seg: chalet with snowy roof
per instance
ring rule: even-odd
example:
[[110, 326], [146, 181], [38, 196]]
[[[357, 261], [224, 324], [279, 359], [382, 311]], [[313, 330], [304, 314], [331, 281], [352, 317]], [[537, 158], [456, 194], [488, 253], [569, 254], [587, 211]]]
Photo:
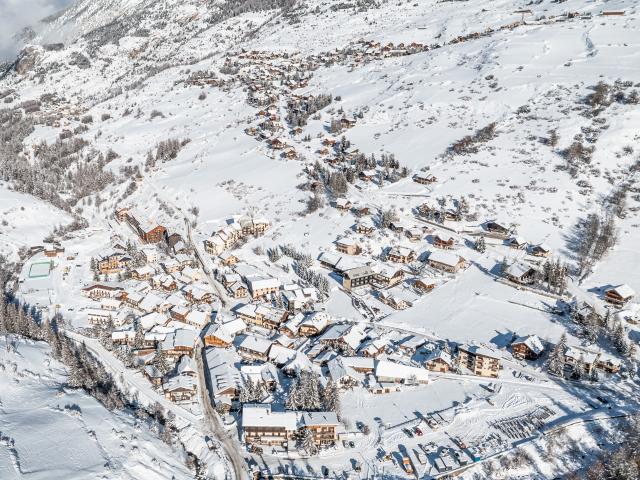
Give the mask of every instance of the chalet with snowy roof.
[[272, 343], [271, 341], [265, 338], [254, 335], [244, 335], [237, 344], [237, 352], [244, 358], [250, 360], [255, 360], [268, 361], [268, 353]]
[[439, 270], [451, 273], [457, 273], [460, 269], [464, 268], [466, 262], [464, 258], [455, 253], [441, 250], [431, 251], [427, 261], [430, 266]]
[[174, 375], [183, 375], [187, 376], [196, 377], [197, 375], [196, 363], [191, 357], [184, 355], [179, 360], [176, 365], [174, 369]]
[[335, 208], [339, 210], [346, 211], [347, 211], [352, 208], [352, 203], [350, 200], [343, 198], [339, 198], [335, 200]]
[[398, 246], [394, 246], [388, 251], [387, 256], [388, 260], [392, 262], [404, 264], [410, 263], [416, 260], [416, 252], [408, 247]]
[[590, 374], [596, 366], [597, 361], [599, 356], [598, 352], [585, 348], [577, 346], [568, 346], [565, 352], [565, 365], [574, 366], [581, 363], [586, 373]]
[[374, 277], [373, 281], [377, 288], [390, 288], [401, 283], [403, 280], [405, 275], [402, 269], [387, 265], [381, 264], [377, 264], [372, 267], [374, 273]]
[[426, 340], [422, 337], [414, 335], [411, 336], [404, 338], [398, 342], [398, 346], [401, 350], [409, 355], [414, 355], [420, 347], [426, 344]]
[[189, 266], [185, 266], [181, 272], [179, 279], [185, 283], [189, 283], [201, 281], [204, 278], [200, 270]]
[[151, 220], [147, 219], [139, 213], [130, 211], [127, 216], [127, 220], [132, 229], [136, 232], [143, 243], [158, 243], [164, 240], [166, 232], [166, 228], [163, 226]]
[[521, 261], [517, 261], [506, 268], [503, 275], [509, 280], [520, 285], [529, 285], [534, 283], [538, 272], [537, 269], [530, 265]]
[[335, 413], [331, 412], [320, 412], [272, 411], [271, 404], [244, 404], [242, 411], [242, 424], [244, 443], [268, 446], [289, 447], [289, 443], [299, 437], [303, 429], [307, 429], [312, 433], [314, 441], [318, 447], [333, 445], [337, 440], [337, 429], [340, 424]]
[[491, 348], [479, 345], [471, 344], [466, 344], [458, 347], [458, 361], [459, 365], [471, 371], [476, 375], [497, 378], [501, 367], [501, 354], [497, 351]]
[[426, 277], [421, 277], [416, 279], [413, 283], [414, 288], [420, 291], [420, 292], [427, 293], [431, 291], [435, 288], [437, 284], [434, 278]]
[[179, 375], [174, 377], [169, 378], [166, 382], [162, 384], [162, 388], [165, 397], [175, 403], [191, 403], [196, 397], [197, 386], [196, 379], [192, 377], [184, 375]]
[[297, 413], [292, 411], [284, 412], [272, 412], [270, 404], [244, 404], [242, 411], [242, 425], [244, 442], [249, 445], [254, 444], [270, 446], [286, 447], [297, 431]]
[[524, 249], [527, 247], [527, 243], [525, 239], [523, 237], [519, 236], [514, 236], [510, 238], [509, 238], [506, 243], [509, 247], [516, 249]]
[[635, 296], [635, 292], [629, 285], [625, 284], [620, 285], [606, 289], [604, 295], [604, 299], [608, 302], [617, 305], [623, 305], [631, 300]]
[[131, 326], [119, 329], [112, 331], [111, 336], [112, 342], [117, 345], [133, 345], [135, 338], [136, 332]]
[[374, 374], [378, 383], [401, 383], [407, 385], [427, 384], [429, 380], [429, 371], [423, 368], [415, 367], [385, 360], [376, 361]]
[[516, 338], [511, 344], [512, 355], [516, 358], [530, 360], [537, 360], [544, 351], [544, 347], [542, 342], [537, 335], [530, 335]]
[[339, 253], [350, 255], [357, 255], [361, 253], [361, 248], [355, 240], [350, 238], [343, 238], [335, 241], [336, 249]]
[[424, 233], [422, 228], [417, 227], [413, 227], [405, 230], [405, 234], [408, 239], [413, 242], [417, 242], [421, 240], [422, 240], [423, 234]]
[[131, 278], [135, 280], [142, 281], [146, 281], [151, 279], [156, 273], [155, 269], [149, 265], [144, 266], [135, 268], [131, 270]]
[[171, 308], [169, 312], [172, 319], [186, 323], [186, 318], [191, 310], [189, 307], [183, 305], [179, 305]]
[[81, 295], [96, 300], [102, 298], [114, 298], [119, 296], [123, 292], [123, 288], [119, 286], [115, 286], [103, 284], [94, 284], [81, 289]]
[[279, 332], [291, 338], [298, 337], [300, 324], [304, 318], [304, 314], [300, 313], [296, 314], [288, 317], [287, 321], [283, 323], [279, 329]]
[[400, 298], [393, 294], [388, 292], [383, 291], [378, 294], [378, 299], [383, 303], [390, 306], [396, 310], [403, 310], [408, 308], [412, 305], [410, 302], [404, 299]]
[[356, 352], [362, 341], [366, 336], [362, 329], [359, 325], [343, 324], [333, 324], [323, 333], [319, 339], [320, 343], [327, 345], [344, 352]]
[[509, 224], [503, 221], [499, 220], [489, 220], [485, 222], [484, 227], [488, 232], [496, 233], [501, 235], [505, 235], [509, 234], [511, 230]]
[[85, 310], [88, 322], [92, 325], [108, 325], [113, 319], [115, 315], [114, 311], [99, 309], [90, 308]]
[[385, 352], [387, 344], [383, 339], [377, 338], [369, 338], [362, 342], [357, 351], [358, 355], [365, 357], [372, 358], [376, 358], [380, 355]]
[[454, 247], [456, 242], [454, 237], [447, 235], [435, 234], [432, 239], [432, 243], [435, 247], [443, 249], [450, 249]]
[[307, 337], [319, 335], [326, 329], [330, 322], [330, 317], [326, 312], [316, 311], [317, 312], [312, 312], [306, 315], [299, 326], [299, 334]]
[[244, 304], [237, 308], [235, 311], [236, 316], [248, 323], [262, 327], [272, 329], [278, 329], [281, 324], [287, 319], [288, 311], [265, 304]]
[[213, 302], [214, 298], [213, 293], [198, 286], [194, 285], [187, 285], [183, 288], [182, 292], [186, 300], [193, 304], [207, 304]]
[[226, 289], [232, 297], [236, 299], [240, 299], [245, 298], [249, 296], [249, 290], [243, 283], [239, 282], [231, 285]]
[[276, 365], [281, 367], [288, 363], [293, 359], [294, 359], [299, 352], [291, 348], [278, 344], [273, 344], [269, 351], [268, 359]]
[[369, 217], [364, 217], [355, 224], [354, 228], [357, 233], [365, 235], [370, 235], [375, 231], [375, 226], [373, 220]]
[[319, 255], [318, 260], [323, 267], [339, 272], [342, 271], [339, 266], [342, 261], [342, 257], [336, 254], [328, 252], [323, 252]]
[[241, 276], [237, 273], [227, 273], [222, 276], [222, 283], [225, 287], [229, 287], [231, 285], [235, 283], [241, 282]]
[[274, 294], [279, 290], [281, 283], [277, 278], [256, 276], [254, 277], [249, 277], [245, 279], [251, 296], [254, 300], [262, 298], [265, 298]]
[[207, 348], [204, 355], [205, 371], [205, 376], [209, 390], [216, 406], [222, 405], [227, 410], [231, 408], [233, 404], [238, 398], [240, 390], [244, 384], [242, 376], [240, 372], [235, 365], [235, 356], [227, 351], [213, 348]]
[[425, 365], [428, 370], [436, 372], [445, 373], [454, 370], [454, 361], [450, 354], [445, 351], [440, 349], [436, 349], [429, 354], [425, 360]]
[[231, 266], [236, 264], [239, 262], [239, 258], [234, 254], [230, 252], [226, 251], [223, 252], [219, 254], [220, 263], [224, 266]]
[[307, 430], [311, 431], [315, 444], [319, 447], [325, 447], [333, 445], [338, 440], [337, 429], [340, 424], [337, 417], [336, 413], [332, 412], [302, 412], [298, 427], [299, 429], [303, 428]]
[[617, 373], [620, 371], [622, 364], [621, 360], [605, 353], [601, 352], [598, 357], [595, 366], [595, 367], [608, 373]]
[[193, 310], [186, 315], [185, 322], [186, 323], [200, 330], [209, 322], [210, 318], [210, 313], [205, 311]]
[[433, 183], [437, 181], [437, 179], [434, 175], [426, 173], [418, 173], [413, 176], [413, 181], [420, 184], [427, 185]]
[[205, 250], [208, 254], [213, 255], [217, 255], [224, 251], [227, 247], [227, 243], [219, 234], [214, 234], [210, 238], [205, 240], [204, 243]]
[[347, 269], [343, 274], [343, 287], [350, 290], [363, 286], [371, 284], [375, 277], [375, 273], [371, 267], [366, 266]]
[[551, 255], [551, 251], [550, 247], [546, 244], [544, 243], [540, 243], [542, 244], [535, 245], [531, 247], [530, 252], [533, 256], [540, 257], [548, 257]]
[[118, 207], [120, 208], [116, 208], [114, 212], [114, 216], [119, 223], [123, 222], [128, 220], [128, 215], [130, 208], [128, 207]]
[[378, 172], [374, 169], [367, 169], [369, 170], [364, 170], [359, 173], [358, 177], [360, 180], [367, 181], [375, 181], [378, 175]]
[[110, 274], [119, 273], [123, 271], [131, 265], [132, 259], [123, 252], [111, 251], [99, 257], [96, 261], [96, 267], [99, 272], [103, 274]]
[[156, 247], [148, 245], [148, 246], [143, 247], [140, 251], [144, 256], [146, 262], [149, 263], [154, 263], [158, 261], [159, 257], [158, 251]]
[[337, 357], [327, 362], [327, 370], [331, 379], [338, 388], [345, 389], [351, 389], [362, 384], [365, 378], [364, 374], [357, 372], [351, 367], [349, 365], [345, 365], [341, 357]]
[[158, 368], [153, 365], [145, 365], [142, 371], [143, 375], [152, 385], [157, 386], [161, 386], [163, 381], [164, 376]]
[[206, 346], [221, 348], [227, 348], [231, 346], [233, 342], [234, 336], [229, 333], [228, 331], [218, 324], [210, 324], [208, 328], [204, 331], [203, 339]]
[[50, 244], [46, 244], [43, 251], [44, 255], [49, 258], [54, 258], [64, 254], [65, 250], [64, 248], [59, 245]]
[[166, 355], [178, 358], [183, 355], [191, 355], [193, 351], [198, 334], [194, 330], [184, 329], [179, 329], [167, 334], [161, 345], [161, 349]]

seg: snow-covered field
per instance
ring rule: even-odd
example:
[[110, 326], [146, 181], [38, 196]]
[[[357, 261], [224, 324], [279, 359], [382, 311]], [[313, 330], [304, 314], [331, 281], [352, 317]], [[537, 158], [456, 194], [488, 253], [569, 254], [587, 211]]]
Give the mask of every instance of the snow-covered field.
[[49, 349], [45, 344], [29, 342], [13, 337], [2, 337], [0, 355], [0, 478], [9, 480], [58, 478], [83, 480], [89, 478], [118, 479], [153, 479], [192, 478], [180, 455], [164, 444], [142, 423], [129, 414], [109, 411], [84, 392], [65, 388], [66, 368], [49, 356]]

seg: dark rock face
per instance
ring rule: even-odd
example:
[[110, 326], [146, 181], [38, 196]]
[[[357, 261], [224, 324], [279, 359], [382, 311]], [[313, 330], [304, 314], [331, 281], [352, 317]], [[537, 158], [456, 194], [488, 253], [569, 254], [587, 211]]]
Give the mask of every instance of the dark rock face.
[[40, 53], [37, 47], [26, 47], [19, 54], [14, 67], [15, 71], [20, 75], [24, 75], [33, 70], [36, 64], [40, 57]]

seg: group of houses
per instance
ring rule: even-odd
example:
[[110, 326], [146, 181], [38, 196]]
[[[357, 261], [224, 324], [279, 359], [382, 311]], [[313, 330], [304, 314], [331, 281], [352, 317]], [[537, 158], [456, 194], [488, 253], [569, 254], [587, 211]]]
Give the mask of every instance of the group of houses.
[[[224, 225], [212, 233], [211, 237], [204, 241], [205, 251], [212, 255], [219, 255], [235, 246], [243, 239], [249, 236], [259, 236], [264, 234], [270, 225], [266, 219], [262, 218], [256, 218], [245, 216], [229, 218]], [[227, 259], [227, 262], [231, 261], [233, 263], [233, 259]]]

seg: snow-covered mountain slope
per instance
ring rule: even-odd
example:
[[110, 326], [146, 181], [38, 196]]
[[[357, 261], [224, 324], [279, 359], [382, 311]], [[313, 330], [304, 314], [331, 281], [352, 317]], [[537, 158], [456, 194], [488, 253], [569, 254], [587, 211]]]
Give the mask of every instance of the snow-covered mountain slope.
[[158, 480], [192, 478], [180, 457], [151, 433], [143, 421], [135, 421], [131, 415], [110, 412], [94, 399], [81, 392], [64, 388], [66, 369], [50, 356], [47, 345], [2, 336], [0, 358], [0, 443], [0, 477], [7, 480], [59, 478], [84, 480], [88, 478], [131, 479], [145, 478]]

